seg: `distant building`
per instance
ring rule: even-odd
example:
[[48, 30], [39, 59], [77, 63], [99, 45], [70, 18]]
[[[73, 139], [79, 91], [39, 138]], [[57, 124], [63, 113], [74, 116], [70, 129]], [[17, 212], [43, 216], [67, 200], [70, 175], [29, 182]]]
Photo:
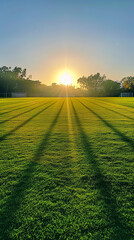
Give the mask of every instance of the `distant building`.
[[122, 92], [120, 96], [123, 97], [133, 97], [133, 93], [131, 92], [123, 92], [123, 94]]
[[12, 92], [11, 95], [11, 97], [16, 98], [23, 97], [27, 97], [27, 94], [24, 92]]

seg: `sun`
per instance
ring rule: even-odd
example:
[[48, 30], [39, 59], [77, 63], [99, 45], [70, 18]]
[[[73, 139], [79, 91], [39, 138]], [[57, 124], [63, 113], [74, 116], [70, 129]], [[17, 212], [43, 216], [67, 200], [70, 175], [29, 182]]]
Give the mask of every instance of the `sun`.
[[63, 73], [59, 76], [59, 80], [60, 84], [67, 85], [71, 85], [73, 82], [73, 77], [69, 72], [65, 72]]

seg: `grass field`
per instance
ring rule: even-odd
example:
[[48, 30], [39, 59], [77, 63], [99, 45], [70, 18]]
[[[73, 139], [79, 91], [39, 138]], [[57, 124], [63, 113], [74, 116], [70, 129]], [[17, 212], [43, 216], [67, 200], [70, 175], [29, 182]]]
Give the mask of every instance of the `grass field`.
[[133, 182], [134, 172], [134, 99], [130, 98], [26, 98], [22, 99], [1, 99], [0, 102], [0, 206], [0, 239], [5, 240], [11, 239], [54, 240], [86, 240], [90, 239], [95, 240], [130, 240], [134, 239], [134, 186]]

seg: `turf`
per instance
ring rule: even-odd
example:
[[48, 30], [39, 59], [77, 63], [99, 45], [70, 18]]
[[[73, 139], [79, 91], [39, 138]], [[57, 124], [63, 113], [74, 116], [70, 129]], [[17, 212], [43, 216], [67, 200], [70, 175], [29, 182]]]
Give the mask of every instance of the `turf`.
[[133, 154], [134, 148], [134, 98], [25, 98], [23, 99], [1, 99], [0, 102], [0, 206], [0, 239], [4, 240], [13, 239], [39, 239], [84, 240], [104, 240], [108, 239], [113, 240], [130, 240], [134, 239], [134, 207], [133, 202], [134, 191], [133, 180], [134, 158]]

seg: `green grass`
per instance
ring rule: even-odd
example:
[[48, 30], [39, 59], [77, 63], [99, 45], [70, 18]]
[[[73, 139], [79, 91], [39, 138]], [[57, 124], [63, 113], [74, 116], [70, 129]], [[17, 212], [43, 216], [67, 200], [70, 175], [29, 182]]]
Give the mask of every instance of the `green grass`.
[[133, 203], [134, 189], [133, 183], [134, 155], [134, 98], [70, 98], [26, 98], [24, 99], [1, 99], [0, 102], [0, 206], [0, 239], [4, 240], [13, 239], [29, 239], [33, 240], [38, 239], [82, 240], [130, 240], [134, 239], [134, 207]]

